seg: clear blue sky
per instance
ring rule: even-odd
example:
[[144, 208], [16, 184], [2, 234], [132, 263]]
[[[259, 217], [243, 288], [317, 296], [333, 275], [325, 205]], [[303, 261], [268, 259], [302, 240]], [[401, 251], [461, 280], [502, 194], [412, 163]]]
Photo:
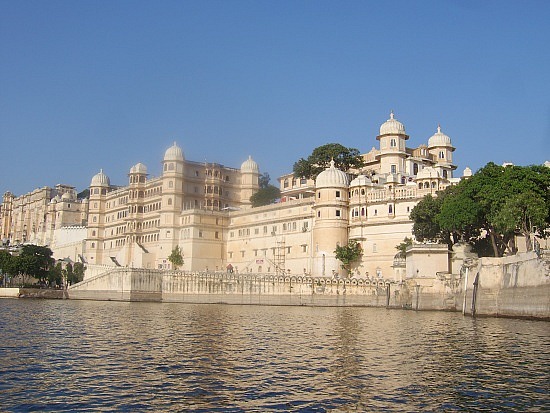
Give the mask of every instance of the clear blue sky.
[[83, 190], [101, 167], [114, 184], [125, 185], [130, 166], [142, 161], [153, 176], [158, 176], [164, 151], [176, 140], [189, 160], [216, 162], [237, 168], [250, 154], [273, 179], [292, 170], [293, 163], [324, 143], [337, 142], [365, 153], [378, 143], [375, 138], [392, 108], [410, 136], [409, 147], [425, 143], [440, 124], [453, 141], [458, 175], [467, 165], [475, 171], [488, 162], [510, 161], [520, 165], [539, 164], [550, 158], [550, 1], [439, 0], [435, 1], [111, 1], [49, 1], [0, 0], [0, 195], [8, 190], [20, 195], [39, 187], [65, 183]]

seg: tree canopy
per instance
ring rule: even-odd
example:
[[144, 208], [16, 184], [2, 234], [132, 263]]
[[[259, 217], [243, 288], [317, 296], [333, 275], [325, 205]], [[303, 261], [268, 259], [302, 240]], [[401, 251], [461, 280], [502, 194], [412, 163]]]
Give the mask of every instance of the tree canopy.
[[180, 247], [178, 245], [172, 249], [170, 256], [169, 254], [168, 261], [173, 265], [174, 269], [176, 269], [182, 265], [184, 264], [183, 255]]
[[499, 166], [493, 163], [489, 163], [471, 177], [463, 180], [457, 185], [438, 193], [438, 198], [433, 198], [428, 195], [413, 208], [409, 217], [414, 221], [413, 233], [418, 241], [427, 240], [445, 242], [462, 241], [471, 243], [483, 255], [484, 244], [489, 241], [493, 256], [502, 256], [505, 251], [511, 254], [516, 253], [515, 234], [524, 235], [527, 249], [532, 250], [531, 233], [544, 238], [550, 228], [550, 168], [539, 166]]
[[337, 245], [336, 249], [334, 252], [337, 259], [341, 261], [342, 265], [340, 266], [349, 273], [351, 273], [352, 265], [354, 262], [358, 261], [361, 256], [363, 251], [360, 243], [355, 240], [349, 240], [347, 245], [343, 246]]
[[268, 173], [263, 173], [259, 178], [259, 185], [260, 189], [254, 194], [250, 197], [250, 201], [253, 207], [257, 207], [271, 204], [281, 197], [280, 189], [273, 185], [269, 184], [270, 177]]
[[335, 163], [335, 167], [343, 171], [347, 171], [351, 168], [356, 169], [362, 168], [365, 164], [358, 150], [354, 148], [347, 148], [340, 144], [336, 143], [329, 143], [315, 148], [311, 154], [307, 159], [301, 158], [294, 163], [293, 170], [294, 177], [301, 178], [315, 179], [319, 173], [326, 169], [330, 164], [332, 159]]

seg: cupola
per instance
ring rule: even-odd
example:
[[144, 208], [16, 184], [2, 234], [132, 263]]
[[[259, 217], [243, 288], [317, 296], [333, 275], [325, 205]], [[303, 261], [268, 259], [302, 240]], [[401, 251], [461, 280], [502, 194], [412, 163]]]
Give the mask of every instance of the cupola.
[[315, 184], [317, 188], [343, 187], [348, 187], [348, 177], [346, 173], [336, 168], [335, 165], [334, 160], [331, 160], [330, 166], [323, 171], [317, 176]]
[[109, 187], [110, 185], [110, 181], [109, 177], [105, 174], [104, 174], [102, 168], [98, 174], [97, 174], [92, 178], [90, 186], [98, 187]]

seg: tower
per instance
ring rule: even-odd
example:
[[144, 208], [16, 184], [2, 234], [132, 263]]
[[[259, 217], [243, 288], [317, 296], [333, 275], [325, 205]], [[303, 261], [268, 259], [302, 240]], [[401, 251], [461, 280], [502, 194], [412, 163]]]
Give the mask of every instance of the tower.
[[332, 159], [329, 167], [320, 173], [316, 179], [315, 192], [315, 203], [313, 207], [314, 214], [313, 237], [313, 274], [319, 276], [332, 275], [333, 271], [338, 272], [340, 268], [339, 263], [335, 256], [336, 245], [344, 246], [348, 243], [348, 203], [349, 199], [348, 188], [348, 178], [347, 174], [336, 168]]
[[89, 204], [88, 227], [86, 246], [86, 255], [87, 261], [91, 264], [106, 264], [107, 257], [104, 257], [104, 250], [103, 246], [104, 240], [105, 198], [110, 189], [110, 181], [109, 177], [101, 171], [93, 177], [90, 184], [90, 199]]
[[250, 206], [250, 198], [253, 194], [257, 192], [259, 188], [259, 179], [260, 173], [258, 164], [249, 156], [247, 160], [243, 162], [240, 169], [241, 171], [241, 203], [246, 206]]
[[406, 142], [409, 138], [405, 131], [404, 125], [395, 118], [392, 110], [389, 119], [380, 126], [380, 133], [376, 138], [380, 143], [380, 174], [385, 175], [392, 174], [397, 177], [405, 174], [405, 160], [407, 156], [406, 149]]
[[437, 170], [442, 178], [447, 179], [452, 178], [452, 172], [457, 168], [452, 162], [452, 153], [456, 149], [452, 146], [450, 137], [441, 132], [441, 128], [439, 124], [436, 133], [429, 138], [428, 143], [428, 149], [435, 162], [434, 168]]
[[170, 254], [172, 250], [177, 244], [178, 240], [176, 228], [179, 224], [177, 220], [183, 209], [184, 195], [184, 171], [185, 161], [184, 154], [181, 148], [175, 142], [172, 146], [166, 150], [162, 163], [162, 190], [160, 220], [159, 249], [159, 254], [156, 260], [165, 260]]

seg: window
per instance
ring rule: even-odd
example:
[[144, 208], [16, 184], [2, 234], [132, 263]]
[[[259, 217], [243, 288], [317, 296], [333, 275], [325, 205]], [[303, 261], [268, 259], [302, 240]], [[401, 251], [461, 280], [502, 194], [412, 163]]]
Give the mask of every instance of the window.
[[373, 243], [372, 248], [372, 252], [375, 253], [377, 252], [377, 244], [375, 243]]
[[318, 211], [317, 213], [317, 217], [320, 218], [321, 216], [321, 211]]
[[319, 190], [318, 195], [319, 200], [321, 198], [321, 194]]
[[394, 213], [393, 212], [393, 206], [391, 203], [388, 208], [389, 215], [390, 214]]
[[443, 170], [443, 178], [447, 179], [448, 175], [448, 174], [447, 170]]
[[341, 194], [340, 191], [336, 191], [336, 198], [340, 198]]
[[336, 210], [336, 217], [340, 217], [341, 215], [341, 211], [340, 210]]
[[390, 146], [392, 147], [396, 147], [397, 145], [396, 146], [396, 141], [393, 137], [390, 141]]
[[440, 151], [439, 154], [439, 159], [444, 159], [445, 157], [444, 151]]
[[283, 183], [283, 187], [286, 188], [289, 186], [289, 182], [288, 179], [285, 179]]
[[218, 239], [219, 239], [219, 233], [217, 230], [215, 233], [215, 238]]
[[413, 174], [415, 175], [419, 174], [418, 173], [419, 168], [417, 163], [414, 163], [413, 166]]
[[394, 174], [397, 172], [397, 166], [396, 164], [392, 164], [391, 167], [391, 173]]

